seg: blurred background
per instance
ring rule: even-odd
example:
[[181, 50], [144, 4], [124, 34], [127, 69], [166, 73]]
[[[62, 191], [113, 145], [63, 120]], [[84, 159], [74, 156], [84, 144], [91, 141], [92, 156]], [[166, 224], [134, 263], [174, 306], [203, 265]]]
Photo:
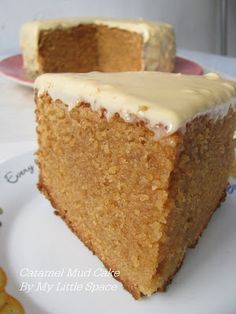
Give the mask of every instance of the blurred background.
[[225, 49], [225, 55], [236, 57], [236, 0], [0, 0], [0, 54], [5, 55], [17, 52], [19, 51], [18, 40], [18, 35], [21, 24], [28, 20], [54, 17], [77, 16], [99, 16], [125, 18], [134, 18], [141, 17], [147, 19], [164, 21], [173, 24], [176, 30], [177, 42], [178, 47], [210, 53], [219, 54], [222, 52], [222, 43], [220, 42], [221, 26], [221, 19], [222, 7], [227, 3], [227, 18], [225, 31], [228, 38]]

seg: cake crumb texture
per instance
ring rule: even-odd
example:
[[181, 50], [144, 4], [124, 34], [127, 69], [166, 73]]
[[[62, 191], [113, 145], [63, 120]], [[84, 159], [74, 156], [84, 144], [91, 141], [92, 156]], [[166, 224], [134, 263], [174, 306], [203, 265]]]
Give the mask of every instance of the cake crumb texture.
[[39, 56], [42, 69], [42, 72], [81, 72], [100, 71], [104, 72], [137, 71], [142, 69], [142, 54], [143, 40], [141, 35], [136, 33], [130, 32], [124, 30], [111, 28], [102, 25], [98, 26], [91, 24], [87, 24], [65, 29], [61, 28], [49, 30], [44, 30], [40, 32], [39, 43]]
[[185, 133], [177, 132], [159, 140], [155, 139], [152, 131], [146, 128], [142, 122], [134, 123], [126, 123], [117, 113], [109, 121], [105, 118], [103, 110], [94, 113], [88, 103], [80, 103], [69, 111], [66, 105], [58, 99], [54, 101], [45, 93], [36, 97], [37, 130], [39, 147], [37, 155], [40, 172], [38, 187], [51, 202], [59, 214], [73, 231], [102, 261], [109, 268], [120, 271], [120, 280], [136, 299], [164, 289], [182, 263], [187, 248], [195, 245], [212, 214], [223, 198], [233, 157], [233, 134], [236, 118], [236, 114], [230, 109], [227, 115], [215, 121], [206, 115], [196, 118], [186, 125]]

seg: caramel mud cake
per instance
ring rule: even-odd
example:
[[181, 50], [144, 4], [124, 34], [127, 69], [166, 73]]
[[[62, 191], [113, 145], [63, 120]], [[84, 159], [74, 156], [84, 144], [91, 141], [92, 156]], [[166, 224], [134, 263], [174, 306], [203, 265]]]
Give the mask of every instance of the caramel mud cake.
[[88, 72], [92, 71], [113, 72], [125, 71], [154, 70], [167, 71], [171, 72], [174, 68], [175, 50], [175, 39], [173, 27], [168, 24], [139, 20], [115, 20], [85, 18], [81, 19], [44, 20], [29, 22], [23, 25], [20, 34], [20, 45], [22, 49], [25, 69], [31, 77], [36, 77], [39, 73], [50, 72]]
[[187, 248], [195, 246], [215, 209], [219, 206], [225, 195], [229, 172], [234, 153], [233, 136], [236, 119], [235, 107], [236, 99], [236, 83], [222, 80], [215, 73], [204, 76], [187, 76], [168, 73], [140, 71], [140, 72], [106, 73], [93, 72], [88, 74], [44, 74], [36, 79], [36, 108], [38, 141], [39, 145], [37, 155], [40, 172], [38, 187], [49, 200], [66, 223], [85, 245], [97, 255], [107, 267], [120, 272], [119, 279], [127, 290], [136, 298], [164, 289], [181, 264]]

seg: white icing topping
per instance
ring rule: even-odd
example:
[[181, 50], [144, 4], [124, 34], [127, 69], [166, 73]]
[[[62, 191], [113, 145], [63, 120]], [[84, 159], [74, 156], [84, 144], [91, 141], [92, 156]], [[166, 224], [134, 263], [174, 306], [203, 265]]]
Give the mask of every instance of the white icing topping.
[[143, 61], [143, 70], [155, 70], [159, 69], [163, 70], [170, 71], [170, 65], [173, 61], [175, 56], [175, 39], [174, 30], [171, 25], [164, 23], [145, 21], [141, 19], [137, 20], [121, 20], [94, 18], [63, 18], [65, 19], [44, 20], [40, 20], [28, 22], [23, 25], [20, 32], [20, 46], [22, 50], [24, 58], [24, 64], [26, 68], [32, 72], [37, 71], [41, 72], [40, 64], [38, 57], [38, 46], [40, 31], [59, 28], [68, 28], [77, 26], [81, 24], [87, 24], [104, 25], [113, 28], [117, 28], [141, 34], [144, 42]]
[[140, 120], [144, 121], [149, 128], [154, 131], [157, 135], [161, 125], [165, 127], [168, 133], [172, 133], [185, 125], [189, 121], [200, 114], [209, 113], [215, 118], [224, 116], [228, 111], [230, 105], [236, 106], [236, 82], [226, 81], [218, 77], [215, 80], [209, 79], [209, 75], [205, 76], [175, 75], [177, 74], [157, 72], [142, 72], [103, 73], [95, 72], [80, 74], [45, 74], [38, 77], [35, 83], [35, 87], [39, 96], [47, 92], [53, 100], [59, 99], [68, 106], [69, 111], [76, 105], [81, 102], [85, 102], [89, 103], [93, 111], [98, 111], [102, 108], [106, 108], [106, 115], [109, 120], [117, 112], [126, 122], [132, 122]]

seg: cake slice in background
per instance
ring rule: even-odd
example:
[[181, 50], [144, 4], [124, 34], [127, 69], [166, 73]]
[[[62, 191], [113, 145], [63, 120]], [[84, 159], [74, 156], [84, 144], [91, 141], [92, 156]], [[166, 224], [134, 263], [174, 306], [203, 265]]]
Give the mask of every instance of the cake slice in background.
[[92, 71], [113, 72], [127, 71], [154, 70], [167, 71], [171, 72], [174, 68], [175, 54], [175, 39], [174, 30], [171, 25], [162, 23], [139, 20], [117, 20], [94, 18], [75, 18], [73, 19], [49, 20], [34, 21], [26, 23], [22, 26], [20, 33], [20, 44], [23, 55], [24, 67], [30, 77], [35, 77], [41, 73], [50, 72], [88, 72]]
[[120, 280], [136, 299], [165, 288], [182, 263], [187, 248], [195, 246], [214, 211], [224, 199], [230, 167], [234, 156], [233, 135], [235, 128], [236, 83], [222, 80], [215, 73], [204, 76], [188, 76], [155, 72], [131, 72], [127, 73], [45, 74], [36, 79], [36, 108], [38, 142], [39, 146], [37, 155], [40, 174], [38, 186], [70, 228], [102, 261], [107, 267], [120, 272]]

